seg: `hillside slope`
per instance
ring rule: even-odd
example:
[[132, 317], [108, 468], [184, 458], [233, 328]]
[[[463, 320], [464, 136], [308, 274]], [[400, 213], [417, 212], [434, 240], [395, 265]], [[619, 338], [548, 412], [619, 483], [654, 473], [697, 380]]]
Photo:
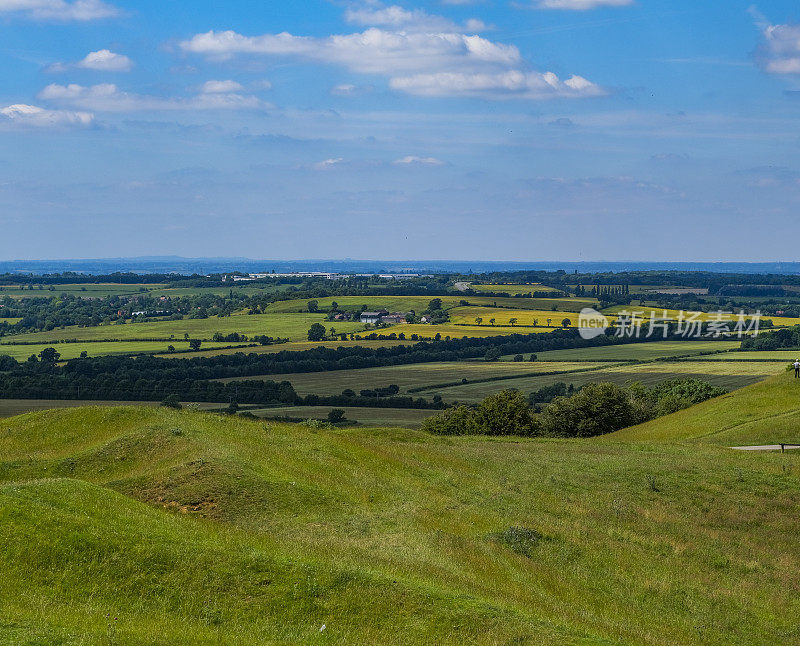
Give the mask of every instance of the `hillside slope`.
[[602, 441], [695, 442], [727, 446], [754, 445], [781, 443], [800, 443], [800, 380], [796, 380], [792, 373], [784, 373], [756, 384], [679, 412], [605, 437]]
[[191, 412], [127, 407], [76, 409], [35, 413], [0, 423], [0, 643], [46, 644], [361, 643], [402, 644], [755, 644], [800, 643], [800, 554], [796, 541], [800, 455], [741, 455], [723, 448], [567, 441], [500, 441], [475, 438], [437, 438], [407, 430], [320, 430]]

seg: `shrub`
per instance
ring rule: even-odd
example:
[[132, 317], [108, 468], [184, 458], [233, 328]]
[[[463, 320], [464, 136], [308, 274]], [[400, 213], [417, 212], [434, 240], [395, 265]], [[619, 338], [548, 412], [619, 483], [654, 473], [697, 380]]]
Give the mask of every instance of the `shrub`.
[[179, 410], [183, 407], [182, 406], [177, 395], [173, 394], [168, 396], [161, 402], [161, 406], [164, 407]]
[[518, 390], [504, 390], [483, 400], [476, 413], [476, 421], [481, 433], [489, 435], [537, 435], [538, 426], [526, 399]]
[[514, 552], [528, 558], [532, 556], [533, 549], [545, 538], [540, 532], [524, 527], [512, 526], [502, 531], [490, 534], [489, 538], [494, 541], [509, 548]]
[[346, 414], [344, 410], [340, 409], [332, 409], [328, 414], [327, 418], [329, 423], [333, 424], [337, 424], [343, 422]]
[[566, 437], [590, 437], [610, 433], [635, 424], [639, 420], [629, 392], [613, 383], [596, 383], [587, 385], [579, 392], [570, 398], [560, 397], [553, 401], [540, 416], [541, 431], [546, 435]]
[[471, 435], [479, 433], [476, 421], [474, 410], [466, 406], [457, 406], [459, 407], [449, 408], [425, 420], [422, 425], [422, 430], [437, 435]]

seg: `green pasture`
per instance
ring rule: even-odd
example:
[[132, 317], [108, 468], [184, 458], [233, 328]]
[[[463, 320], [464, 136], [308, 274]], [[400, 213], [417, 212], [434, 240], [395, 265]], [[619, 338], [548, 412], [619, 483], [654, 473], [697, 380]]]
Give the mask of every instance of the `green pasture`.
[[[705, 353], [738, 349], [742, 343], [738, 341], [717, 341], [690, 340], [686, 341], [664, 341], [573, 349], [549, 351], [537, 353], [538, 361], [626, 361], [635, 360], [639, 361], [690, 355], [699, 355]], [[733, 353], [729, 354], [714, 354], [713, 358], [725, 357], [746, 358], [750, 353], [745, 354]], [[510, 355], [504, 359], [511, 359]], [[525, 355], [526, 360], [530, 355]]]
[[155, 289], [163, 288], [163, 285], [143, 284], [96, 283], [98, 284], [69, 284], [47, 285], [34, 285], [32, 289], [23, 289], [21, 285], [0, 286], [0, 300], [5, 296], [32, 298], [56, 298], [64, 293], [85, 298], [104, 298], [112, 296], [127, 296], [150, 292]]
[[640, 382], [646, 385], [655, 385], [669, 379], [697, 378], [732, 391], [756, 383], [785, 369], [785, 364], [757, 362], [712, 362], [708, 361], [688, 362], [663, 362], [629, 365], [611, 365], [602, 369], [561, 375], [524, 377], [494, 382], [471, 383], [442, 388], [426, 389], [419, 395], [429, 398], [439, 394], [446, 402], [462, 402], [477, 403], [489, 395], [504, 389], [513, 388], [526, 394], [557, 382], [571, 383], [577, 387], [596, 382], [609, 382], [625, 385], [632, 382]]
[[536, 292], [556, 292], [560, 291], [554, 288], [535, 283], [529, 284], [471, 284], [470, 288], [476, 292], [484, 292], [507, 293], [512, 295], [519, 294], [524, 294]]
[[[335, 407], [345, 411], [346, 420], [368, 426], [414, 428], [419, 427], [425, 419], [437, 411], [427, 410], [353, 407]], [[264, 409], [251, 409], [250, 412], [261, 418], [326, 419], [329, 413], [334, 407], [297, 406], [293, 407], [268, 408]]]
[[[154, 402], [127, 402], [103, 401], [57, 400], [45, 400], [25, 399], [21, 400], [9, 399], [0, 399], [0, 418], [6, 418], [34, 412], [58, 409], [77, 408], [91, 406], [98, 407], [140, 406], [155, 407], [160, 404]], [[222, 406], [218, 403], [203, 403], [190, 404], [199, 409], [217, 409]]]
[[[800, 443], [800, 380], [795, 379], [793, 374], [782, 370], [769, 379], [725, 396], [711, 400], [676, 414], [621, 431], [603, 439], [609, 441], [640, 442], [688, 442], [726, 446], [757, 445], [781, 443]], [[791, 479], [797, 481], [797, 473], [791, 472]], [[751, 460], [757, 461], [758, 457], [751, 454]]]
[[[285, 351], [303, 351], [319, 347], [335, 348], [342, 347], [367, 347], [371, 348], [394, 347], [401, 345], [409, 345], [415, 342], [408, 340], [377, 340], [343, 341], [338, 340], [332, 341], [311, 342], [307, 341], [290, 342], [265, 346], [244, 347], [205, 351], [201, 348], [198, 353], [193, 353], [192, 356], [214, 356], [235, 354], [240, 352], [262, 354], [272, 354]], [[181, 358], [175, 355], [167, 354], [162, 356], [168, 358]], [[389, 333], [382, 330], [383, 335]]]
[[796, 590], [800, 584], [800, 552], [797, 548], [797, 509], [800, 504], [800, 454], [745, 454], [688, 437], [686, 428], [711, 433], [754, 413], [764, 418], [796, 397], [788, 380], [778, 395], [761, 390], [740, 405], [722, 398], [652, 423], [649, 431], [603, 440], [544, 440], [435, 437], [405, 429], [322, 429], [199, 413], [148, 408], [87, 408], [31, 414], [0, 422], [0, 642], [11, 644], [404, 644], [483, 645], [514, 644], [689, 646], [797, 644], [800, 628]]
[[155, 322], [102, 325], [93, 327], [69, 327], [62, 329], [13, 336], [14, 341], [47, 342], [65, 339], [91, 340], [100, 339], [130, 340], [154, 338], [168, 338], [183, 339], [185, 334], [194, 339], [211, 339], [216, 331], [225, 334], [235, 333], [245, 334], [249, 336], [264, 335], [299, 341], [307, 339], [307, 333], [312, 323], [321, 323], [329, 329], [334, 328], [339, 332], [361, 332], [365, 327], [359, 323], [339, 322], [328, 323], [322, 314], [268, 314], [250, 315], [242, 314], [222, 318], [214, 317], [203, 319], [185, 319], [177, 321], [159, 321]]
[[[329, 310], [335, 301], [340, 309], [345, 311], [366, 306], [368, 310], [386, 309], [391, 312], [399, 311], [404, 313], [412, 311], [419, 313], [425, 311], [433, 298], [441, 298], [443, 310], [459, 307], [463, 300], [474, 306], [523, 309], [534, 309], [551, 311], [578, 312], [585, 307], [592, 307], [598, 302], [591, 299], [563, 298], [496, 298], [471, 295], [458, 295], [436, 297], [424, 296], [345, 296], [316, 299], [321, 310]], [[278, 301], [268, 305], [267, 312], [299, 313], [307, 311], [309, 299], [297, 299], [295, 300]]]
[[279, 381], [290, 381], [299, 394], [339, 395], [346, 389], [352, 389], [357, 393], [361, 390], [397, 385], [403, 395], [409, 389], [447, 383], [459, 382], [463, 379], [474, 380], [531, 375], [543, 372], [565, 372], [603, 367], [608, 364], [574, 363], [567, 362], [555, 363], [529, 363], [465, 361], [461, 362], [442, 362], [322, 372], [283, 374], [220, 380], [224, 381], [269, 379]]
[[[59, 343], [23, 345], [0, 344], [0, 355], [10, 356], [20, 361], [25, 360], [33, 354], [39, 354], [44, 348], [53, 347], [61, 354], [61, 359], [66, 360], [79, 358], [82, 352], [86, 351], [89, 357], [94, 357], [114, 355], [130, 355], [144, 353], [166, 353], [170, 344], [178, 351], [185, 351], [190, 349], [187, 341], [179, 340], [159, 342], [141, 341], [97, 342]], [[201, 349], [226, 348], [234, 344], [228, 343], [203, 342]], [[200, 353], [177, 352], [169, 355], [176, 358], [187, 358], [196, 356]]]

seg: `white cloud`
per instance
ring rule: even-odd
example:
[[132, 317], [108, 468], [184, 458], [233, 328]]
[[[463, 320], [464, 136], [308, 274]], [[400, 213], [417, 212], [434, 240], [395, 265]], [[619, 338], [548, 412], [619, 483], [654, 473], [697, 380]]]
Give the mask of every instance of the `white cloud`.
[[348, 22], [361, 25], [375, 27], [384, 27], [398, 30], [436, 32], [458, 32], [464, 30], [472, 32], [486, 31], [488, 28], [481, 20], [471, 19], [462, 27], [444, 17], [430, 14], [421, 9], [408, 10], [396, 5], [387, 7], [378, 7], [350, 9], [346, 12], [345, 17]]
[[74, 63], [56, 63], [47, 67], [45, 71], [53, 73], [62, 73], [72, 69], [81, 69], [110, 72], [129, 72], [133, 67], [133, 63], [131, 59], [126, 56], [114, 53], [107, 49], [103, 49], [95, 52], [91, 52], [83, 59]]
[[766, 24], [762, 26], [763, 41], [758, 56], [761, 67], [768, 73], [786, 75], [800, 74], [800, 25], [795, 24], [770, 25]]
[[611, 7], [628, 6], [633, 4], [635, 0], [539, 0], [535, 3], [538, 8], [547, 9], [582, 11], [593, 9], [600, 7]]
[[[421, 96], [477, 96], [493, 99], [514, 97], [534, 100], [556, 97], [581, 97], [601, 95], [605, 93], [600, 87], [577, 75], [561, 82], [555, 74], [520, 71], [524, 62], [517, 47], [491, 41], [480, 36], [449, 32], [390, 31], [371, 27], [364, 32], [319, 38], [294, 36], [288, 33], [245, 36], [232, 31], [200, 33], [180, 45], [185, 51], [218, 59], [225, 59], [238, 54], [274, 56], [289, 56], [321, 63], [339, 64], [355, 72], [388, 76], [391, 89]], [[333, 92], [345, 94], [353, 91], [346, 85]]]
[[91, 86], [50, 84], [39, 93], [40, 99], [87, 110], [106, 112], [160, 111], [169, 110], [227, 110], [268, 109], [270, 105], [253, 96], [234, 93], [203, 93], [196, 96], [184, 98], [166, 98], [121, 92], [115, 84], [100, 84]]
[[333, 158], [329, 159], [316, 163], [312, 167], [316, 170], [328, 170], [344, 163], [344, 159], [340, 157], [341, 158]]
[[411, 165], [434, 166], [444, 166], [445, 162], [436, 158], [430, 157], [407, 156], [392, 162], [396, 165]]
[[120, 13], [116, 7], [105, 3], [100, 0], [75, 0], [71, 3], [64, 0], [0, 0], [0, 13], [10, 13], [19, 14], [27, 18], [42, 20], [67, 21], [88, 21], [114, 17]]
[[231, 80], [210, 80], [203, 84], [201, 91], [207, 94], [228, 93], [237, 92], [243, 90], [243, 86], [238, 82]]
[[562, 81], [553, 73], [524, 72], [514, 70], [500, 73], [447, 73], [421, 74], [405, 77], [392, 78], [389, 85], [394, 89], [415, 95], [432, 97], [465, 96], [539, 100], [553, 98], [574, 98], [606, 95], [605, 90], [581, 77], [574, 76]]
[[237, 54], [248, 54], [297, 57], [318, 62], [341, 64], [357, 72], [378, 74], [427, 70], [443, 70], [453, 66], [478, 69], [498, 65], [513, 65], [521, 62], [520, 52], [515, 46], [495, 43], [478, 36], [453, 33], [421, 33], [395, 32], [372, 28], [360, 33], [319, 38], [296, 36], [286, 33], [249, 37], [230, 31], [199, 34], [180, 44], [185, 51], [215, 58], [228, 58]]
[[80, 68], [100, 71], [121, 72], [126, 72], [131, 70], [133, 66], [131, 59], [126, 56], [115, 53], [107, 49], [89, 53], [85, 58], [75, 65]]
[[94, 123], [94, 115], [87, 112], [76, 112], [60, 110], [48, 110], [37, 106], [22, 104], [15, 104], [0, 109], [0, 127], [9, 125], [14, 126], [37, 128], [80, 127], [88, 127]]
[[357, 90], [356, 85], [352, 84], [342, 84], [335, 86], [331, 89], [331, 93], [338, 96], [351, 96], [355, 94]]

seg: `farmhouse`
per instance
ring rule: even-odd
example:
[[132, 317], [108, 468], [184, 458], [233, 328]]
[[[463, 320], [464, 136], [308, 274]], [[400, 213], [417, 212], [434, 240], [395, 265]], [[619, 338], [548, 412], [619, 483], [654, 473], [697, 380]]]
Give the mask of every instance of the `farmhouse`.
[[360, 317], [360, 322], [363, 324], [375, 324], [381, 321], [382, 317], [383, 317], [389, 314], [388, 310], [381, 310], [374, 312], [363, 312]]
[[406, 324], [407, 320], [405, 315], [401, 313], [392, 313], [381, 318], [381, 322], [388, 325]]

